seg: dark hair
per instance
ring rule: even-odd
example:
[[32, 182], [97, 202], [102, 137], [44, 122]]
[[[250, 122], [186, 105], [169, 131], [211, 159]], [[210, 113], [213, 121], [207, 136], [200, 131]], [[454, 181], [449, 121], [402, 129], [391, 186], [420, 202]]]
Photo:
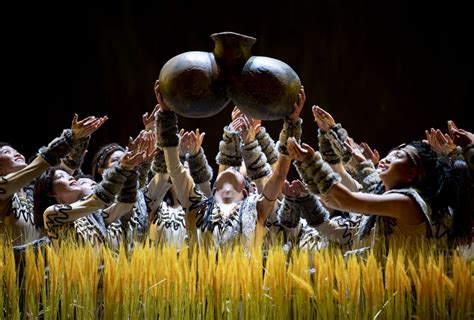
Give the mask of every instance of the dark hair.
[[10, 143], [6, 142], [0, 142], [0, 148], [5, 147], [3, 146], [7, 146], [12, 147]]
[[57, 203], [55, 198], [50, 196], [53, 186], [54, 177], [57, 170], [64, 170], [60, 167], [50, 167], [37, 179], [34, 187], [33, 194], [33, 202], [34, 206], [33, 210], [34, 216], [34, 221], [36, 226], [41, 229], [44, 229], [44, 213], [47, 208], [52, 205]]
[[470, 242], [472, 217], [472, 208], [470, 202], [472, 198], [472, 191], [471, 180], [469, 179], [467, 167], [457, 162], [451, 162], [449, 158], [433, 151], [429, 145], [421, 141], [414, 141], [408, 144], [415, 147], [424, 167], [425, 173], [425, 178], [420, 184], [415, 186], [420, 190], [422, 196], [431, 206], [433, 221], [440, 221], [447, 218], [452, 220], [452, 226], [449, 231], [448, 240], [450, 244], [455, 244], [459, 242]]
[[173, 206], [175, 201], [173, 196], [172, 193], [171, 188], [169, 188], [165, 194], [162, 201], [166, 203], [169, 206]]
[[92, 161], [91, 170], [91, 174], [94, 178], [92, 179], [98, 182], [99, 182], [103, 179], [102, 178], [98, 171], [99, 169], [104, 168], [104, 165], [108, 157], [113, 153], [118, 150], [121, 151], [125, 151], [125, 149], [118, 144], [116, 143], [110, 143], [106, 145], [105, 145], [98, 150], [94, 156]]

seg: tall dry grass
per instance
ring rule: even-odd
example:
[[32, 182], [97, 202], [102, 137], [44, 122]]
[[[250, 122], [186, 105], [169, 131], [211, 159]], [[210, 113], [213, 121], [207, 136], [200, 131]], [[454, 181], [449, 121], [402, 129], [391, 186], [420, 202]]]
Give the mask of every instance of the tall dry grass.
[[28, 249], [22, 256], [23, 269], [20, 273], [11, 246], [0, 243], [0, 309], [5, 319], [68, 319], [155, 319], [159, 318], [200, 319], [226, 318], [231, 319], [254, 318], [329, 319], [473, 319], [474, 268], [472, 262], [455, 251], [438, 251], [424, 252], [411, 259], [403, 250], [390, 252], [383, 264], [371, 254], [363, 258], [352, 256], [345, 259], [339, 250], [332, 248], [310, 253], [294, 250], [286, 254], [280, 246], [273, 246], [263, 255], [261, 250], [247, 250], [239, 245], [217, 251], [211, 248], [185, 247], [179, 248], [147, 244], [134, 247], [131, 252], [122, 247], [118, 252], [103, 248], [96, 248], [64, 242], [59, 249], [48, 247], [35, 251]]

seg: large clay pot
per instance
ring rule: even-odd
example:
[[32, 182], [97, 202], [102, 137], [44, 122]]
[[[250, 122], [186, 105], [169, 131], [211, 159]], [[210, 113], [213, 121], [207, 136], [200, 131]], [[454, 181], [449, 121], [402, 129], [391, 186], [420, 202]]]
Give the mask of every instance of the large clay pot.
[[259, 56], [253, 56], [247, 62], [243, 68], [239, 76], [234, 77], [228, 86], [228, 95], [234, 104], [238, 106], [243, 112], [253, 118], [264, 120], [273, 120], [280, 119], [292, 112], [294, 103], [296, 102], [301, 83], [299, 78], [292, 68], [285, 63], [279, 60], [267, 57]]
[[279, 60], [267, 57], [257, 56], [251, 56], [251, 49], [256, 40], [255, 38], [231, 32], [222, 32], [210, 35], [216, 45], [212, 53], [197, 51], [187, 52], [174, 57], [165, 64], [160, 73], [160, 87], [163, 99], [178, 114], [189, 117], [202, 118], [217, 114], [224, 109], [230, 100], [244, 112], [254, 118], [264, 120], [273, 120], [280, 119], [292, 112], [301, 84], [300, 79], [290, 66]]
[[165, 103], [178, 114], [188, 117], [195, 118], [204, 118], [212, 116], [218, 113], [224, 109], [231, 100], [227, 97], [226, 87], [220, 76], [219, 69], [212, 53], [197, 51], [192, 51], [183, 53], [172, 58], [162, 67], [159, 77], [160, 85], [160, 92]]

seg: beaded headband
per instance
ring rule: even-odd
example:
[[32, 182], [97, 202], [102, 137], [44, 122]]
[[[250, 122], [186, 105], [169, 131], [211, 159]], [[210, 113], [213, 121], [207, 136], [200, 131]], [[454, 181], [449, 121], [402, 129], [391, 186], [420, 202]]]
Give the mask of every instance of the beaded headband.
[[404, 144], [400, 146], [399, 145], [398, 149], [403, 150], [407, 155], [410, 159], [414, 165], [417, 171], [418, 175], [418, 182], [420, 183], [425, 180], [426, 174], [423, 162], [417, 150], [414, 146], [410, 145], [406, 145]]
[[124, 151], [124, 148], [118, 145], [114, 144], [104, 149], [97, 161], [97, 168], [102, 168], [107, 157], [114, 152], [118, 150], [123, 151]]

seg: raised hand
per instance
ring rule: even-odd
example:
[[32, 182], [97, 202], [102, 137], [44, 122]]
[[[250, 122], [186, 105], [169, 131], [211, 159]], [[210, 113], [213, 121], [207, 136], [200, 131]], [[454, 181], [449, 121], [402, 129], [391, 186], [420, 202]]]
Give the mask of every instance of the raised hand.
[[144, 157], [144, 161], [152, 161], [158, 151], [157, 149], [156, 140], [156, 135], [151, 131], [145, 131], [142, 145], [141, 150], [145, 151]]
[[193, 131], [190, 132], [190, 143], [191, 141], [190, 150], [190, 154], [194, 155], [198, 153], [202, 145], [205, 134], [205, 132], [200, 133], [199, 128], [197, 128], [195, 132]]
[[447, 155], [456, 149], [456, 145], [453, 140], [449, 134], [443, 134], [440, 129], [435, 129], [431, 128], [430, 131], [426, 130], [425, 131], [426, 138], [425, 142], [427, 142], [435, 152], [443, 155]]
[[251, 120], [251, 124], [255, 132], [255, 134], [258, 134], [260, 131], [262, 124], [261, 125], [262, 121], [262, 120], [259, 119], [249, 118]]
[[155, 83], [154, 89], [156, 98], [157, 98], [159, 109], [160, 110], [164, 112], [165, 111], [170, 111], [171, 109], [167, 106], [163, 100], [161, 95], [160, 88], [159, 80], [156, 80]]
[[94, 116], [89, 116], [82, 120], [78, 121], [78, 115], [75, 113], [72, 121], [71, 126], [72, 135], [77, 139], [85, 138], [89, 136], [99, 128], [103, 125], [102, 124], [109, 118], [106, 116], [97, 118]]
[[179, 136], [179, 151], [180, 157], [185, 157], [188, 152], [189, 154], [189, 149], [190, 143], [189, 141], [190, 137], [190, 133], [186, 131], [182, 128], [179, 132], [178, 134]]
[[366, 159], [362, 152], [352, 138], [348, 138], [344, 143], [345, 145], [351, 153], [353, 157], [356, 161], [360, 163], [367, 160]]
[[298, 143], [294, 137], [290, 137], [287, 141], [287, 148], [290, 158], [303, 162], [303, 161], [311, 159], [314, 155], [315, 154], [315, 150], [310, 146], [304, 143], [301, 145]]
[[332, 127], [336, 124], [334, 119], [331, 114], [326, 111], [320, 107], [315, 105], [312, 108], [312, 112], [316, 123], [321, 131], [326, 132]]
[[132, 151], [131, 151], [127, 148], [123, 156], [120, 161], [120, 162], [122, 166], [123, 167], [128, 170], [132, 170], [142, 163], [145, 159], [146, 153], [147, 152], [139, 149]]
[[448, 122], [448, 128], [450, 136], [455, 144], [460, 146], [464, 148], [466, 145], [474, 143], [474, 133], [472, 133], [463, 129], [459, 129], [454, 123], [451, 119]]
[[295, 198], [308, 196], [309, 192], [307, 188], [301, 180], [293, 180], [290, 184], [286, 179], [283, 187], [283, 191], [282, 191], [284, 195], [290, 198]]
[[144, 126], [145, 130], [149, 131], [153, 131], [154, 130], [154, 126], [155, 114], [159, 109], [160, 107], [158, 103], [154, 108], [150, 115], [149, 115], [147, 111], [146, 113], [142, 115], [142, 119]]
[[239, 118], [241, 122], [240, 128], [242, 132], [242, 138], [244, 143], [247, 144], [255, 140], [255, 138], [256, 132], [254, 127], [252, 124], [252, 119], [248, 117], [244, 114], [242, 114]]
[[454, 140], [454, 136], [456, 131], [459, 130], [454, 121], [450, 120], [448, 120], [447, 124], [448, 128], [448, 132], [451, 138]]
[[361, 142], [360, 145], [362, 148], [362, 153], [365, 158], [369, 160], [371, 160], [374, 165], [377, 165], [380, 159], [380, 155], [378, 151], [375, 149], [371, 149], [369, 145], [367, 143], [363, 142]]
[[123, 156], [120, 162], [123, 167], [129, 170], [131, 170], [145, 161], [151, 158], [151, 154], [154, 154], [156, 146], [156, 142], [155, 140], [154, 133], [144, 130], [142, 130], [135, 139], [130, 138], [129, 143]]
[[286, 197], [291, 198], [293, 199], [297, 197], [294, 189], [288, 180], [285, 180], [283, 187], [282, 192]]
[[233, 110], [231, 114], [231, 121], [233, 121], [240, 117], [243, 113], [242, 112], [238, 107], [239, 106], [234, 106]]
[[132, 151], [142, 147], [146, 142], [147, 134], [148, 131], [144, 130], [141, 130], [140, 132], [134, 140], [132, 137], [129, 137], [129, 139], [127, 147], [130, 151]]
[[308, 195], [309, 193], [309, 191], [305, 184], [300, 180], [293, 180], [291, 184], [291, 186], [297, 198], [298, 197], [304, 197]]
[[293, 107], [293, 111], [286, 117], [291, 120], [295, 120], [298, 119], [301, 112], [303, 108], [304, 104], [306, 100], [306, 96], [305, 93], [304, 88], [302, 85], [299, 92], [297, 100], [294, 104]]
[[240, 132], [242, 128], [242, 121], [239, 116], [229, 124], [229, 126], [231, 130], [236, 132]]

